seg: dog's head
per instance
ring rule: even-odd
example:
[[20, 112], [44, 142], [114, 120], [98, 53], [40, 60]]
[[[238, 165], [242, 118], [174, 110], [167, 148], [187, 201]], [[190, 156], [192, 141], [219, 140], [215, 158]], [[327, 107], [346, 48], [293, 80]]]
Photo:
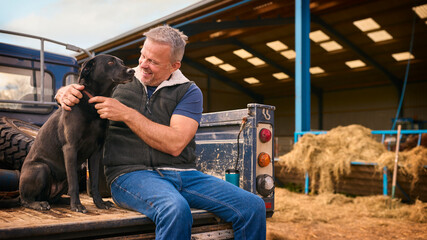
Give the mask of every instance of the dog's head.
[[96, 56], [88, 61], [84, 62], [81, 68], [79, 79], [79, 84], [85, 85], [85, 89], [91, 90], [94, 95], [103, 96], [110, 96], [114, 87], [119, 84], [123, 84], [132, 81], [134, 76], [135, 71], [132, 69], [125, 66], [122, 60], [114, 56], [105, 54], [101, 54]]

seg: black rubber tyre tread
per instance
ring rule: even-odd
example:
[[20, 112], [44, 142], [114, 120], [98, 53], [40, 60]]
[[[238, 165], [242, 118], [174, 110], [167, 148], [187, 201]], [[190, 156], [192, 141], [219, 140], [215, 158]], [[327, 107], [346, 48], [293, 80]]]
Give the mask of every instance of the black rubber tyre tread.
[[4, 169], [15, 170], [20, 170], [25, 159], [35, 139], [35, 135], [22, 131], [21, 128], [29, 129], [31, 132], [36, 133], [41, 128], [37, 126], [21, 120], [4, 117], [0, 117], [0, 168]]

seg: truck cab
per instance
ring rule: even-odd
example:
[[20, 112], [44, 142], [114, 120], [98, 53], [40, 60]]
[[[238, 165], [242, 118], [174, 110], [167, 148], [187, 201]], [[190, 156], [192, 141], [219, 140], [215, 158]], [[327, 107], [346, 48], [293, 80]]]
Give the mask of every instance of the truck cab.
[[[0, 112], [2, 116], [20, 119], [40, 126], [45, 122], [55, 109], [57, 104], [52, 101], [57, 90], [62, 86], [77, 82], [78, 76], [79, 66], [76, 59], [72, 57], [14, 45], [4, 43], [0, 43]], [[40, 39], [43, 43], [43, 38], [35, 37]]]
[[68, 84], [76, 83], [78, 79], [79, 65], [74, 57], [47, 52], [44, 49], [45, 43], [48, 42], [64, 46], [68, 50], [80, 52], [88, 52], [81, 48], [68, 44], [37, 36], [2, 30], [0, 30], [0, 34], [5, 34], [19, 37], [35, 39], [40, 41], [40, 49], [36, 49], [4, 43], [0, 43], [0, 159], [0, 169], [6, 169], [19, 170], [30, 148], [39, 128], [57, 108], [57, 104], [53, 101], [57, 90], [61, 87]]

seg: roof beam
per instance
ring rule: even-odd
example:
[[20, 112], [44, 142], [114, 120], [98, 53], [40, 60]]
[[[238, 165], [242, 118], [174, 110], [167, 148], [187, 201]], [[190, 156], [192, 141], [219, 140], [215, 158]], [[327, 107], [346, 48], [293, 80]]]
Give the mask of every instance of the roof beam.
[[397, 89], [400, 94], [402, 88], [402, 84], [401, 81], [385, 68], [362, 50], [329, 25], [320, 18], [317, 16], [312, 15], [311, 17], [312, 21], [318, 24], [328, 31], [330, 34], [334, 35], [335, 38], [346, 45], [355, 52], [362, 58], [367, 62], [379, 70], [388, 77], [391, 82]]
[[199, 71], [206, 74], [207, 75], [216, 79], [237, 90], [246, 94], [251, 97], [259, 103], [263, 103], [264, 101], [264, 97], [258, 94], [257, 94], [250, 90], [246, 88], [226, 77], [216, 72], [193, 60], [186, 57], [184, 57], [183, 62], [189, 65]]
[[232, 39], [232, 43], [246, 50], [251, 53], [255, 56], [259, 58], [268, 64], [274, 67], [283, 72], [292, 78], [296, 78], [295, 77], [294, 73], [278, 64], [274, 61], [268, 58], [264, 55], [260, 53], [248, 45], [245, 44], [241, 42], [236, 39]]
[[268, 64], [272, 66], [285, 73], [292, 78], [294, 78], [294, 73], [289, 70], [286, 68], [278, 64], [274, 61], [268, 58], [248, 45], [234, 38], [228, 38], [226, 39], [216, 40], [210, 41], [191, 43], [187, 45], [191, 48], [203, 48], [212, 46], [216, 45], [229, 44], [235, 45], [248, 51]]
[[190, 42], [186, 45], [186, 49], [194, 49], [203, 48], [220, 45], [233, 44], [232, 38], [226, 38], [224, 39], [217, 39], [209, 41]]
[[184, 32], [187, 36], [191, 36], [200, 33], [210, 31], [216, 31], [228, 29], [245, 28], [251, 27], [270, 26], [274, 26], [288, 24], [294, 24], [294, 18], [287, 18], [278, 17], [274, 18], [262, 19], [261, 18], [249, 20], [240, 20], [238, 19], [234, 21], [209, 22], [192, 23], [182, 26], [179, 29]]
[[[244, 43], [241, 42], [234, 38], [227, 38], [225, 39], [221, 39], [209, 41], [199, 42], [191, 42], [187, 44], [187, 48], [194, 49], [200, 48], [204, 48], [218, 45], [231, 44], [245, 49], [250, 52], [255, 56], [261, 59], [270, 65], [285, 73], [292, 78], [295, 79], [295, 74], [288, 69], [278, 64], [274, 61], [271, 60], [264, 55], [258, 52], [254, 49]], [[320, 88], [312, 84], [311, 85], [312, 89], [317, 95], [317, 92], [323, 92], [323, 89]]]
[[189, 47], [194, 48], [210, 47], [211, 46], [223, 44], [232, 44], [244, 49], [251, 53], [256, 57], [257, 57], [265, 62], [270, 65], [285, 73], [292, 78], [296, 78], [293, 72], [289, 71], [290, 70], [284, 67], [283, 67], [267, 57], [261, 53], [257, 51], [248, 45], [234, 38], [226, 38], [228, 39], [215, 40], [206, 42], [188, 43]]

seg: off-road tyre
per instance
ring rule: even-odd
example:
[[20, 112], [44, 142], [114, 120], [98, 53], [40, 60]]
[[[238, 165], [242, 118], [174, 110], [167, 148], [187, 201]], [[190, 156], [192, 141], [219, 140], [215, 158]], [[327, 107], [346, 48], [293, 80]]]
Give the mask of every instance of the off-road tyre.
[[40, 128], [40, 127], [21, 120], [4, 117], [0, 117], [0, 168], [3, 169], [16, 170], [20, 170], [25, 159], [25, 158], [29, 151]]

